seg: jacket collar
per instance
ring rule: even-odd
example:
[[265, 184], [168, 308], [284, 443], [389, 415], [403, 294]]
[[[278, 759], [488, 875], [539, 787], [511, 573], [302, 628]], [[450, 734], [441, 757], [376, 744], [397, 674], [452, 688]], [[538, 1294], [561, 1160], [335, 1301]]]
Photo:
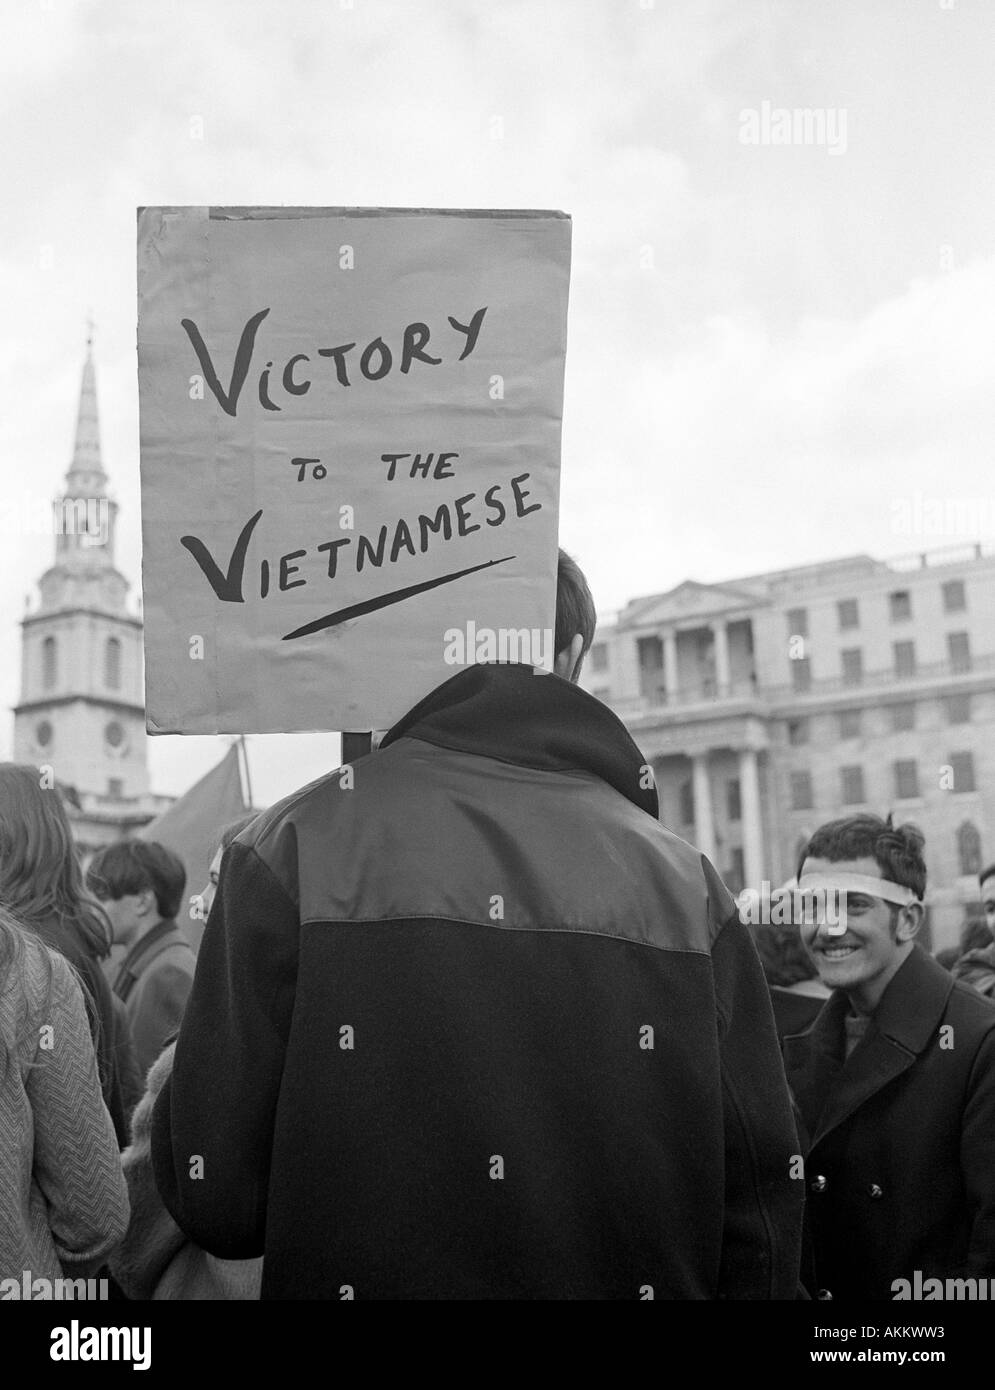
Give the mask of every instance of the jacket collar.
[[553, 673], [537, 674], [530, 665], [478, 664], [465, 668], [425, 697], [389, 731], [380, 744], [381, 748], [405, 736], [443, 747], [543, 770], [590, 772], [609, 784], [646, 813], [658, 819], [659, 807], [655, 785], [646, 786], [646, 760], [617, 716], [587, 692]]
[[920, 947], [915, 946], [907, 959], [889, 984], [874, 1014], [874, 1022], [879, 1032], [917, 1055], [931, 1042], [943, 1017], [954, 983], [952, 976]]
[[916, 946], [889, 984], [872, 1018], [868, 1034], [845, 1065], [844, 1018], [850, 1008], [846, 993], [836, 989], [807, 1032], [784, 1038], [785, 1071], [814, 1144], [819, 1141], [890, 1081], [909, 1067], [934, 1039], [955, 984], [949, 974], [922, 950]]
[[114, 990], [121, 998], [125, 998], [132, 985], [153, 958], [168, 946], [176, 942], [188, 945], [174, 918], [161, 919], [132, 945], [122, 960], [114, 982]]

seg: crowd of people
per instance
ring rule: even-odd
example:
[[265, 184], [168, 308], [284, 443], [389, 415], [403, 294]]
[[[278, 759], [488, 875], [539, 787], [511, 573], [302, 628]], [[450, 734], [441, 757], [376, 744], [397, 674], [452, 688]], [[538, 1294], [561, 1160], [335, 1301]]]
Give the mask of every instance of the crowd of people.
[[[829, 884], [846, 906], [843, 929], [816, 913], [790, 925], [748, 925], [711, 862], [661, 823], [653, 777], [625, 726], [576, 682], [594, 634], [595, 608], [580, 568], [560, 552], [553, 675], [516, 663], [468, 666], [426, 697], [349, 769], [335, 770], [267, 810], [220, 829], [209, 880], [189, 908], [184, 864], [163, 844], [124, 839], [81, 863], [60, 794], [31, 766], [0, 763], [0, 1284], [100, 1274], [122, 1299], [896, 1299], [907, 1286], [995, 1277], [995, 864], [980, 875], [986, 923], [944, 961], [922, 948], [927, 849], [917, 829], [864, 813], [820, 826], [800, 854], [796, 882]], [[196, 956], [182, 927], [186, 910], [208, 918]]]

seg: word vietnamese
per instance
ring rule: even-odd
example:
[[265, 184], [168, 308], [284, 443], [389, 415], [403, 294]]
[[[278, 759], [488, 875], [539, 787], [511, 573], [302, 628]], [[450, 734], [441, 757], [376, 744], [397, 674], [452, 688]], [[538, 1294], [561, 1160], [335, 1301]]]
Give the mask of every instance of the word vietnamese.
[[[235, 418], [240, 397], [253, 357], [258, 328], [271, 311], [267, 306], [252, 316], [242, 330], [227, 391], [223, 388], [211, 355], [196, 323], [187, 317], [180, 321], [194, 349], [206, 383], [225, 413]], [[399, 371], [406, 375], [415, 361], [434, 366], [442, 363], [443, 357], [430, 355], [425, 349], [431, 337], [431, 331], [425, 323], [415, 322], [406, 326], [400, 348]], [[392, 370], [395, 355], [381, 336], [371, 340], [361, 352], [358, 362], [359, 371], [366, 380], [379, 381]], [[288, 359], [282, 369], [281, 379], [284, 391], [292, 397], [305, 396], [312, 384], [312, 378], [298, 374], [298, 363], [311, 364], [312, 357], [299, 351]], [[462, 336], [462, 350], [457, 360], [462, 361], [472, 353], [477, 343], [487, 306], [476, 310], [467, 325], [448, 315], [448, 322], [455, 333]], [[347, 357], [357, 346], [356, 341], [315, 349], [317, 356], [334, 360], [336, 379], [342, 387], [354, 385], [348, 374], [348, 366], [355, 368], [356, 362], [347, 363]], [[270, 392], [270, 372], [275, 363], [269, 359], [258, 380], [258, 399], [265, 410], [279, 412], [283, 408], [272, 400]]]
[[[326, 541], [314, 547], [314, 554], [328, 556], [323, 566], [327, 579], [336, 579], [340, 551], [350, 547], [357, 575], [367, 567], [379, 568], [387, 561], [395, 564], [404, 551], [411, 556], [427, 552], [430, 537], [440, 537], [447, 541], [481, 531], [481, 522], [471, 519], [479, 515], [488, 527], [499, 527], [507, 519], [513, 498], [514, 516], [524, 517], [543, 508], [541, 503], [526, 504], [531, 493], [522, 485], [532, 476], [526, 472], [511, 478], [508, 484], [496, 483], [487, 488], [481, 500], [474, 491], [438, 506], [433, 514], [422, 513], [411, 523], [402, 518], [380, 527], [375, 539], [363, 533]], [[191, 553], [220, 601], [244, 603], [243, 583], [247, 551], [254, 529], [264, 514], [261, 508], [245, 523], [233, 547], [226, 570], [222, 570], [202, 540], [192, 535], [181, 536], [180, 543]], [[285, 553], [276, 560], [278, 590], [285, 591], [308, 584], [308, 577], [292, 578], [301, 568], [292, 562], [309, 557], [309, 550], [302, 548]], [[269, 559], [259, 560], [259, 596], [265, 599], [270, 592], [271, 568]], [[488, 513], [479, 511], [481, 501]], [[478, 510], [470, 510], [473, 503], [478, 503]], [[506, 487], [510, 488], [511, 498], [507, 498]]]

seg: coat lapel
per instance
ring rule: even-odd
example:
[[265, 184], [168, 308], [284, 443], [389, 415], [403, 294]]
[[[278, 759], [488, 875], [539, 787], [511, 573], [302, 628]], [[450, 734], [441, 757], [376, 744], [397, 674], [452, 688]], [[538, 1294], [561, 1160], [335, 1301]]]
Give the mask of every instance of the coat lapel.
[[872, 1019], [870, 1031], [852, 1054], [845, 1068], [840, 1072], [835, 1086], [829, 1091], [813, 1142], [819, 1142], [832, 1130], [844, 1122], [855, 1111], [875, 1094], [914, 1063], [917, 1055], [878, 1031]]
[[783, 1043], [783, 1054], [787, 1079], [808, 1135], [812, 1136], [816, 1132], [827, 1095], [831, 1092], [842, 1068], [844, 1056], [842, 1019], [848, 1008], [846, 996], [836, 991], [829, 999], [807, 1031], [801, 1034], [785, 1036]]
[[869, 1032], [844, 1066], [844, 1017], [849, 1007], [845, 994], [836, 990], [808, 1032], [785, 1040], [785, 1067], [814, 1146], [886, 1085], [910, 1067], [935, 1037], [954, 983], [946, 971], [917, 947], [892, 979], [871, 1021]]

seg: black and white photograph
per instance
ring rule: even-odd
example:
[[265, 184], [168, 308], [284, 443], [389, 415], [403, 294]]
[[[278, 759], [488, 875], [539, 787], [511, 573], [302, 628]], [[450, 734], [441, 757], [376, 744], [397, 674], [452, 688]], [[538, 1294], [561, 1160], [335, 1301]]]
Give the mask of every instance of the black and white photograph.
[[989, 1344], [983, 1302], [995, 1299], [995, 11], [989, 0], [2, 0], [0, 287], [0, 1303], [0, 1326], [28, 1373], [62, 1363], [180, 1375], [223, 1304], [228, 1372], [322, 1357], [353, 1317], [290, 1304], [601, 1301], [706, 1305], [643, 1312], [673, 1365], [796, 1372], [820, 1363], [970, 1366]]

